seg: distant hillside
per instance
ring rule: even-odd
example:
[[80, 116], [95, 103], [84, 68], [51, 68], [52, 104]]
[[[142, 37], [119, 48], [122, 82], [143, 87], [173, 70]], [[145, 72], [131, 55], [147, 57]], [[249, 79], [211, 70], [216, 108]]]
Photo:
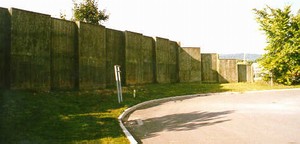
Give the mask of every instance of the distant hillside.
[[[240, 54], [219, 54], [219, 58], [222, 59], [236, 59], [243, 60], [244, 58], [244, 54], [242, 53], [238, 53]], [[254, 61], [262, 56], [261, 54], [246, 54], [246, 60]]]

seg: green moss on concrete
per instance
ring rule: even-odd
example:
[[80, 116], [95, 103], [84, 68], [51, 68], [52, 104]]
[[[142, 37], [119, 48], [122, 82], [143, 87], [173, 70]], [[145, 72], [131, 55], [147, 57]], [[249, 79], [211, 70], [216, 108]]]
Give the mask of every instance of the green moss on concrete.
[[125, 59], [126, 65], [125, 63], [126, 79], [126, 84], [131, 85], [138, 84], [142, 82], [142, 66], [143, 62], [142, 45], [143, 36], [142, 34], [133, 32], [125, 31], [125, 50], [126, 56], [125, 54]]
[[6, 65], [9, 63], [10, 47], [10, 23], [10, 15], [8, 9], [0, 8], [0, 88], [8, 88], [9, 86], [9, 71], [10, 73], [9, 65]]
[[111, 86], [115, 85], [114, 65], [120, 65], [121, 67], [121, 78], [124, 85], [125, 79], [124, 80], [125, 74], [125, 36], [124, 32], [111, 29], [106, 29], [106, 82], [107, 86]]
[[155, 51], [156, 57], [156, 81], [159, 83], [167, 83], [178, 82], [178, 49], [179, 47], [177, 43], [172, 41], [169, 41], [168, 39], [156, 37], [156, 47]]
[[219, 62], [219, 82], [221, 83], [234, 82], [238, 82], [238, 75], [237, 64], [237, 60], [235, 59], [220, 59]]
[[253, 82], [253, 71], [251, 65], [245, 64], [238, 64], [238, 82]]
[[137, 33], [126, 31], [125, 34], [125, 45], [126, 55], [125, 59], [126, 63], [126, 84], [131, 85], [140, 84], [153, 83], [154, 81], [154, 63], [155, 65], [154, 52], [155, 43], [153, 39], [153, 38], [145, 36], [139, 33]]
[[11, 87], [18, 89], [50, 89], [50, 58], [51, 36], [51, 17], [48, 15], [41, 14], [20, 10], [12, 8], [10, 11], [11, 15], [11, 61], [10, 65], [11, 71]]
[[179, 46], [177, 42], [173, 41], [169, 41], [169, 47], [170, 51], [169, 58], [169, 70], [170, 78], [170, 82], [173, 83], [179, 82], [179, 60], [178, 56], [179, 56], [178, 52], [179, 50]]
[[[155, 79], [155, 74], [154, 76], [155, 71], [154, 66], [155, 68], [155, 59], [154, 55], [155, 43], [154, 39], [152, 37], [144, 36], [143, 35], [142, 42], [142, 48], [140, 52], [142, 53], [142, 63], [141, 67], [142, 75], [142, 81], [139, 83], [144, 84], [149, 83], [153, 83]], [[139, 55], [138, 53], [137, 55]]]
[[202, 68], [202, 80], [203, 82], [216, 83], [218, 82], [218, 54], [201, 54]]
[[183, 47], [185, 48], [180, 48], [179, 59], [179, 72], [180, 82], [200, 82], [201, 80], [201, 57], [200, 48], [192, 47]]
[[77, 71], [75, 61], [77, 54], [76, 56], [77, 38], [77, 27], [75, 23], [73, 22], [62, 20], [56, 19], [52, 19], [52, 36], [51, 41], [52, 39], [51, 58], [51, 85], [52, 89], [57, 89], [70, 90], [75, 89], [75, 82], [77, 79], [76, 71]]
[[78, 22], [78, 31], [79, 29], [78, 35], [79, 43], [78, 41], [79, 57], [79, 85], [80, 89], [84, 90], [85, 89], [94, 89], [105, 88], [106, 86], [106, 41], [105, 37], [106, 37], [105, 27], [96, 25], [89, 24], [81, 22]]

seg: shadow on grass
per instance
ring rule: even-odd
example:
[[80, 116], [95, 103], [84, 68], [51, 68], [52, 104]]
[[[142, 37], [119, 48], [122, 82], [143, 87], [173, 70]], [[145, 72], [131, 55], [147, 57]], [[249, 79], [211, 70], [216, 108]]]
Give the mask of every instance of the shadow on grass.
[[112, 103], [116, 103], [114, 99], [111, 99], [109, 95], [102, 95], [95, 93], [66, 92], [44, 93], [38, 93], [14, 91], [6, 91], [1, 93], [2, 106], [1, 109], [1, 143], [65, 143], [76, 142], [86, 140], [95, 140], [109, 137], [114, 138], [124, 136], [120, 128], [119, 129], [119, 124], [114, 112], [110, 111], [116, 109], [118, 110], [121, 106]]
[[159, 132], [166, 131], [187, 131], [196, 129], [201, 127], [213, 125], [225, 122], [230, 121], [230, 119], [226, 119], [226, 115], [228, 115], [232, 113], [234, 113], [234, 111], [230, 111], [210, 112], [204, 112], [194, 111], [196, 112], [186, 113], [173, 114], [160, 117], [151, 118], [143, 120], [143, 125], [140, 126], [130, 121], [127, 122], [126, 125], [133, 133], [136, 138], [140, 139], [144, 139], [157, 136]]

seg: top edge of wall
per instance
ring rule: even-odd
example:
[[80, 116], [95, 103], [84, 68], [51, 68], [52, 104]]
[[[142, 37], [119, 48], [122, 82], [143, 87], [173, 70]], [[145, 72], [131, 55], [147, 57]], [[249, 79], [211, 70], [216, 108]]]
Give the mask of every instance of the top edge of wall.
[[240, 65], [251, 66], [251, 64], [247, 64], [239, 63], [236, 65]]
[[202, 53], [200, 54], [205, 54], [214, 55], [218, 55], [218, 53]]
[[119, 32], [123, 32], [124, 34], [124, 31], [111, 28], [106, 27], [107, 30], [115, 31]]
[[143, 35], [142, 33], [130, 31], [128, 30], [123, 31], [126, 33], [132, 33], [136, 34]]
[[160, 36], [155, 36], [155, 40], [160, 39], [171, 41], [167, 38], [159, 37]]
[[144, 37], [154, 39], [152, 40], [156, 40], [153, 38], [155, 37], [149, 36], [144, 35]]
[[74, 22], [76, 23], [79, 27], [81, 23], [88, 25], [95, 26], [99, 26], [105, 28], [107, 28], [105, 26], [97, 24], [93, 24], [85, 22], [79, 21]]
[[182, 47], [183, 49], [187, 48], [185, 49], [202, 49], [199, 47]]
[[169, 40], [170, 42], [178, 44], [178, 42], [177, 41]]
[[231, 59], [233, 58], [225, 59], [227, 58], [223, 58], [218, 60], [239, 60], [237, 59]]
[[51, 15], [47, 14], [42, 14], [44, 13], [37, 12], [26, 10], [21, 9], [12, 7], [8, 9], [10, 12], [11, 14], [13, 10], [15, 10], [29, 13], [43, 15], [49, 17], [51, 17]]
[[8, 8], [0, 7], [0, 9], [4, 9], [8, 10]]
[[76, 21], [74, 21], [63, 19], [52, 17], [51, 18], [55, 20], [59, 20], [72, 23], [76, 24]]

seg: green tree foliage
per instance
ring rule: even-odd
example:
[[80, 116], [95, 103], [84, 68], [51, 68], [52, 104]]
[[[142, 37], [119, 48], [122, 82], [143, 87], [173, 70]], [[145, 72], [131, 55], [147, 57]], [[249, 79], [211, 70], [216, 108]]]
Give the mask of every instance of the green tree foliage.
[[108, 20], [109, 17], [110, 16], [105, 13], [107, 11], [103, 10], [98, 10], [98, 1], [92, 0], [83, 0], [82, 3], [78, 3], [74, 0], [73, 3], [74, 3], [73, 14], [74, 18], [73, 19], [77, 21], [80, 21], [93, 24], [97, 24], [97, 25], [101, 24], [102, 21], [104, 21]]
[[64, 12], [60, 12], [60, 18], [64, 20], [66, 20], [66, 14]]
[[300, 14], [295, 15], [295, 16], [291, 14], [291, 6], [287, 6], [283, 9], [274, 9], [267, 6], [267, 7], [261, 10], [254, 9], [256, 16], [256, 21], [260, 24], [260, 28], [266, 35], [268, 44], [265, 49], [266, 52], [259, 61], [262, 66], [273, 75], [274, 80], [279, 83], [282, 83], [288, 85], [299, 83], [300, 77], [300, 24]]

